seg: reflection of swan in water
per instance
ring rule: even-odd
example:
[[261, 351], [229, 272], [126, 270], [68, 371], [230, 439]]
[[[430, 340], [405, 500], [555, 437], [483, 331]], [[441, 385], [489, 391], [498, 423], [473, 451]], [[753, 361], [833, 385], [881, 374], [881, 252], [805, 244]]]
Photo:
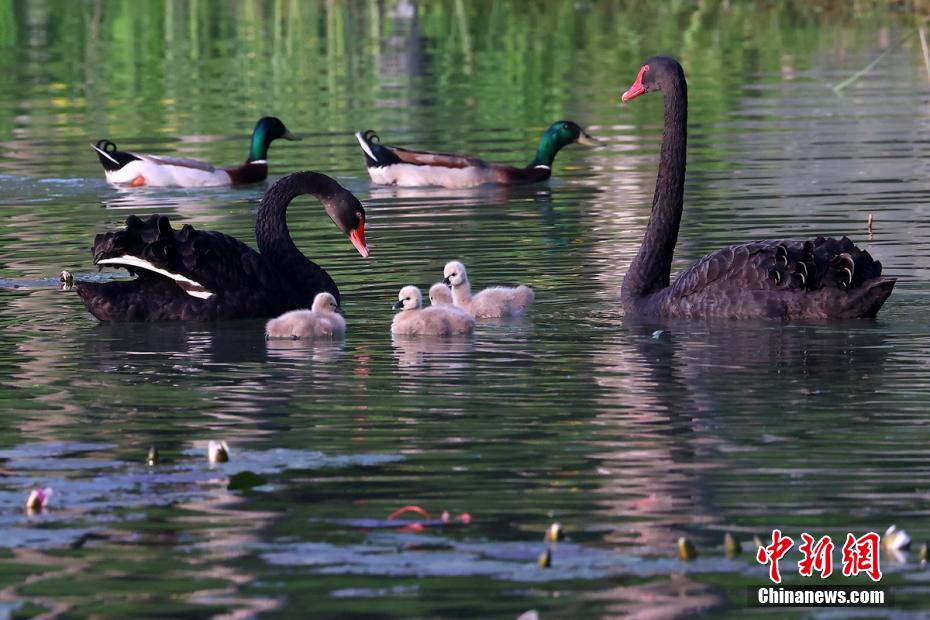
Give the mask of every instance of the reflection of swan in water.
[[[188, 561], [203, 578], [220, 582], [220, 586], [193, 592], [189, 595], [192, 601], [196, 601], [234, 606], [237, 610], [236, 617], [251, 617], [280, 608], [280, 602], [274, 598], [258, 594], [250, 596], [241, 591], [242, 586], [253, 581], [255, 576], [248, 571], [237, 567], [237, 561], [248, 554], [261, 541], [264, 531], [275, 522], [276, 513], [248, 510], [248, 502], [239, 495], [229, 492], [221, 492], [217, 495], [184, 503], [178, 507], [187, 512], [186, 522], [195, 524], [199, 538], [197, 545], [198, 553]], [[225, 479], [221, 478], [220, 484], [225, 484]]]
[[451, 381], [455, 375], [466, 371], [470, 365], [470, 354], [474, 349], [474, 341], [472, 335], [463, 335], [427, 338], [394, 334], [392, 338], [395, 359], [399, 368], [410, 374], [421, 376], [434, 376], [446, 378]]
[[102, 380], [107, 384], [133, 389], [137, 386], [172, 385], [197, 386], [185, 398], [185, 406], [205, 416], [202, 425], [209, 427], [211, 418], [222, 419], [224, 439], [236, 440], [236, 427], [252, 439], [263, 414], [277, 407], [290, 407], [296, 396], [295, 387], [311, 389], [315, 386], [329, 385], [347, 372], [341, 362], [343, 355], [341, 342], [325, 343], [321, 346], [288, 347], [292, 342], [265, 343], [263, 320], [201, 324], [169, 323], [147, 324], [100, 324], [82, 334], [80, 345], [81, 367], [92, 373], [95, 367], [100, 372], [119, 376]]
[[[752, 495], [763, 497], [766, 492], [747, 479], [734, 479], [734, 467], [749, 476], [771, 477], [771, 468], [835, 470], [837, 463], [816, 464], [817, 455], [782, 450], [798, 432], [827, 435], [849, 424], [850, 411], [863, 411], [862, 403], [873, 399], [890, 349], [880, 326], [863, 324], [793, 325], [676, 322], [636, 323], [626, 321], [626, 330], [603, 346], [594, 360], [602, 370], [596, 378], [604, 411], [598, 416], [598, 437], [610, 448], [599, 455], [606, 509], [610, 516], [628, 523], [606, 537], [611, 543], [636, 544], [646, 553], [673, 554], [677, 538], [684, 534], [697, 539], [698, 547], [719, 546], [723, 530], [752, 516], [762, 534], [779, 523], [766, 520], [772, 509], [770, 501], [751, 502]], [[739, 500], [733, 485], [745, 485], [745, 501]], [[808, 496], [784, 501], [813, 501]], [[722, 487], [717, 474], [728, 476]], [[835, 451], [825, 456], [835, 460]]]
[[269, 359], [296, 362], [305, 362], [309, 360], [315, 363], [325, 363], [334, 361], [342, 357], [344, 353], [344, 342], [341, 338], [334, 340], [280, 339], [271, 339], [267, 341], [267, 351]]

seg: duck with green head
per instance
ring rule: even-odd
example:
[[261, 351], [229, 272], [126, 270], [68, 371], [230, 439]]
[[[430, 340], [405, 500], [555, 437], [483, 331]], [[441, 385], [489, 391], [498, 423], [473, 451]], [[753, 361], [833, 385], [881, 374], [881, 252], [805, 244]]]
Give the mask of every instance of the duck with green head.
[[374, 183], [407, 187], [441, 186], [451, 188], [473, 187], [493, 183], [509, 185], [541, 182], [549, 179], [555, 155], [564, 147], [573, 143], [593, 146], [600, 143], [575, 123], [566, 119], [552, 124], [543, 134], [533, 160], [526, 167], [518, 167], [488, 163], [478, 158], [462, 155], [420, 151], [382, 145], [373, 130], [355, 133], [362, 150], [369, 175]]
[[105, 139], [91, 145], [97, 153], [109, 183], [134, 187], [150, 186], [163, 187], [201, 187], [239, 185], [264, 181], [268, 176], [267, 154], [270, 143], [276, 139], [299, 140], [277, 117], [264, 117], [258, 121], [253, 131], [248, 159], [245, 163], [239, 166], [220, 168], [199, 160], [118, 150], [114, 143]]

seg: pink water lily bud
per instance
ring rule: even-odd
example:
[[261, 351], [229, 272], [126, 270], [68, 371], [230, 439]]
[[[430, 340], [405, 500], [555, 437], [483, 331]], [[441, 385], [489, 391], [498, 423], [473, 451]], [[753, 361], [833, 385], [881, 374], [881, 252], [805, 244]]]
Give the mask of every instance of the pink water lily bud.
[[25, 506], [28, 511], [33, 511], [45, 509], [48, 505], [53, 492], [51, 488], [45, 487], [47, 488], [38, 488], [31, 491], [26, 501]]

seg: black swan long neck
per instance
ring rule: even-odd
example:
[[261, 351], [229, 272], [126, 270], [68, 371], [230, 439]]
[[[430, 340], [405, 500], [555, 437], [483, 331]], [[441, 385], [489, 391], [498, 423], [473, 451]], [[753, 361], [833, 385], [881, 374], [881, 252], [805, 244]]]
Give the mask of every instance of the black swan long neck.
[[621, 296], [623, 300], [632, 300], [652, 294], [669, 286], [672, 262], [682, 215], [686, 159], [687, 125], [687, 87], [683, 71], [676, 65], [677, 70], [670, 73], [662, 85], [664, 96], [664, 126], [659, 167], [651, 213], [642, 244], [627, 273], [622, 285]]
[[261, 201], [256, 220], [256, 240], [261, 254], [282, 268], [291, 271], [301, 271], [309, 262], [295, 245], [290, 235], [286, 220], [286, 211], [291, 201], [299, 195], [309, 194], [314, 196], [326, 205], [328, 201], [341, 192], [345, 191], [340, 185], [326, 175], [309, 171], [294, 173], [281, 179], [268, 190]]

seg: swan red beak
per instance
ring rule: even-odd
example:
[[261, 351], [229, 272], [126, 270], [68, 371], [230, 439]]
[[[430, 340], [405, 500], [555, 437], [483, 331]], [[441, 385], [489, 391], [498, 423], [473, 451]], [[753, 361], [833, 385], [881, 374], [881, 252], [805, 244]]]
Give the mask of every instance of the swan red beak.
[[364, 229], [365, 227], [364, 221], [359, 223], [358, 227], [352, 230], [347, 234], [351, 242], [363, 258], [369, 258], [370, 252], [365, 239]]
[[621, 102], [625, 103], [646, 93], [646, 89], [642, 82], [645, 72], [649, 70], [648, 64], [641, 67], [635, 81], [631, 87], [621, 95]]

